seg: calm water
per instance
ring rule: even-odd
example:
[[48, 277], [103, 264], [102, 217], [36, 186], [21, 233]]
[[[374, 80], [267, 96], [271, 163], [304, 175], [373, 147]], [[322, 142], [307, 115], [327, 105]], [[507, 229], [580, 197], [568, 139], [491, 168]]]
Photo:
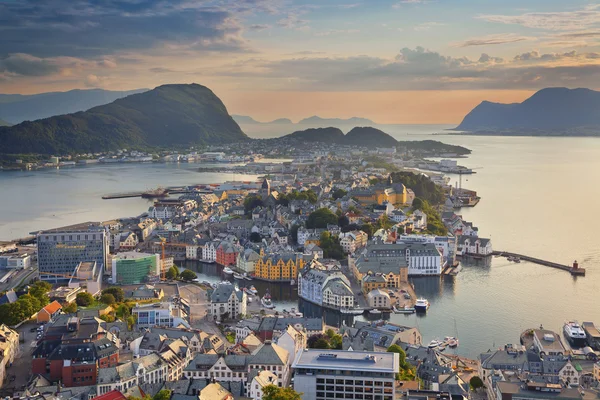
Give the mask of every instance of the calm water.
[[[565, 320], [594, 321], [600, 325], [600, 308], [596, 303], [600, 289], [600, 244], [595, 230], [600, 223], [596, 207], [600, 194], [600, 138], [557, 138], [430, 136], [433, 132], [441, 132], [448, 126], [385, 126], [381, 129], [401, 140], [433, 139], [469, 147], [474, 153], [459, 163], [477, 169], [477, 174], [463, 178], [463, 186], [477, 191], [483, 199], [474, 209], [462, 209], [462, 215], [477, 225], [482, 236], [491, 237], [495, 249], [519, 252], [568, 264], [577, 259], [587, 270], [587, 276], [575, 279], [565, 272], [526, 263], [514, 264], [494, 257], [488, 265], [466, 266], [456, 279], [415, 279], [414, 283], [418, 293], [428, 298], [433, 305], [425, 317], [391, 315], [392, 321], [419, 326], [427, 341], [455, 334], [455, 320], [460, 342], [459, 353], [471, 356], [506, 343], [516, 343], [522, 330], [542, 324], [547, 328], [560, 331]], [[0, 202], [0, 239], [9, 239], [35, 230], [88, 220], [99, 220], [139, 214], [151, 204], [142, 199], [100, 200], [102, 194], [164, 186], [214, 182], [234, 179], [231, 175], [197, 173], [193, 164], [154, 164], [150, 165], [110, 165], [36, 172], [0, 173], [0, 186], [3, 190]], [[288, 287], [269, 285], [269, 289], [280, 309], [294, 307], [296, 292]], [[272, 136], [278, 127], [260, 127], [248, 132], [253, 136]], [[203, 270], [199, 275], [221, 280], [220, 271]], [[267, 288], [253, 282], [262, 294]], [[306, 314], [311, 314], [309, 307], [303, 307]]]

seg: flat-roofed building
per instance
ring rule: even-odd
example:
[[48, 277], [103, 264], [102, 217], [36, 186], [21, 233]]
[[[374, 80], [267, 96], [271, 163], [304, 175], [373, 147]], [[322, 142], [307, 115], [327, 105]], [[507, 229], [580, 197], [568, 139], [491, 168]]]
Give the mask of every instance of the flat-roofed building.
[[333, 350], [303, 349], [299, 354], [293, 364], [294, 374], [294, 390], [303, 394], [302, 399], [307, 400], [320, 400], [341, 398], [364, 399], [368, 398], [386, 400], [393, 400], [395, 396], [395, 376], [399, 371], [399, 355], [395, 353], [387, 353]]
[[69, 288], [84, 288], [89, 293], [94, 296], [100, 293], [102, 285], [102, 267], [99, 267], [95, 261], [91, 262], [87, 261], [85, 262], [80, 262], [73, 273], [73, 275], [68, 284]]
[[561, 341], [560, 337], [555, 332], [548, 330], [539, 329], [535, 329], [533, 332], [534, 345], [538, 351], [541, 357], [545, 356], [557, 356], [561, 357], [566, 354], [566, 350]]
[[133, 252], [127, 252], [115, 254], [112, 259], [112, 283], [117, 284], [127, 285], [134, 284], [139, 284], [158, 280], [161, 272], [160, 269], [161, 264], [160, 256], [156, 254]]
[[82, 262], [95, 262], [101, 271], [106, 265], [109, 248], [109, 235], [104, 225], [98, 222], [87, 222], [80, 224], [38, 232], [37, 235], [38, 263], [41, 280], [55, 282], [68, 282], [72, 276], [74, 269]]

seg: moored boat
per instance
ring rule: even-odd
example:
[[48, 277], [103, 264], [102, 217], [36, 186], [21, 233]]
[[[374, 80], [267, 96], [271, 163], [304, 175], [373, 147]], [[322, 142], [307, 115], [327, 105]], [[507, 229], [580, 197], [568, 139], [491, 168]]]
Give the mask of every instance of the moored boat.
[[274, 309], [275, 307], [272, 302], [270, 293], [267, 291], [265, 294], [261, 299], [261, 303], [263, 306], [264, 307], [270, 309]]
[[411, 314], [416, 312], [414, 311], [416, 311], [414, 307], [405, 306], [400, 308], [397, 308], [395, 305], [393, 308], [393, 312], [397, 314]]
[[587, 346], [587, 338], [585, 332], [582, 328], [577, 321], [566, 321], [563, 327], [564, 338], [565, 337], [573, 347], [579, 348]]
[[416, 312], [421, 313], [426, 313], [430, 306], [430, 304], [427, 299], [422, 298], [418, 298], [416, 302], [414, 307]]
[[381, 311], [377, 309], [371, 309], [369, 312], [370, 314], [377, 315], [381, 314]]
[[231, 275], [232, 274], [234, 274], [234, 272], [231, 268], [227, 267], [226, 266], [223, 270], [223, 273]]
[[234, 278], [239, 280], [243, 280], [243, 276], [240, 274], [234, 272], [233, 274]]
[[444, 341], [450, 348], [457, 348], [459, 343], [457, 338], [453, 337], [446, 337]]
[[428, 348], [438, 348], [441, 344], [442, 346], [442, 342], [438, 340], [433, 340], [429, 343]]
[[252, 287], [251, 285], [249, 289], [248, 287], [248, 290], [251, 294], [256, 295], [258, 292], [256, 288], [252, 285]]

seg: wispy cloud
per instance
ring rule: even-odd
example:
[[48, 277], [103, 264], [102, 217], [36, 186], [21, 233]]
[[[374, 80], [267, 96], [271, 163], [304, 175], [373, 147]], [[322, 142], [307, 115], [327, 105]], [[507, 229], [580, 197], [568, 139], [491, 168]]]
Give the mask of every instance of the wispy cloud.
[[356, 29], [331, 29], [326, 31], [318, 32], [317, 32], [313, 35], [318, 36], [327, 36], [332, 35], [347, 34], [360, 33], [360, 30]]
[[434, 22], [425, 22], [414, 26], [413, 30], [418, 31], [428, 31], [432, 29], [433, 28], [442, 26], [446, 25], [444, 23]]
[[459, 42], [453, 43], [453, 46], [458, 47], [482, 46], [497, 45], [531, 40], [535, 40], [537, 38], [524, 36], [508, 33], [509, 34], [491, 35], [485, 36], [478, 38], [474, 38]]
[[553, 12], [532, 12], [515, 15], [487, 14], [477, 16], [476, 18], [491, 22], [516, 25], [521, 25], [529, 28], [561, 31], [562, 30], [579, 30], [600, 25], [600, 5], [591, 5], [582, 9], [573, 11]]
[[261, 31], [269, 29], [271, 26], [267, 24], [253, 24], [247, 27], [247, 28], [253, 31]]

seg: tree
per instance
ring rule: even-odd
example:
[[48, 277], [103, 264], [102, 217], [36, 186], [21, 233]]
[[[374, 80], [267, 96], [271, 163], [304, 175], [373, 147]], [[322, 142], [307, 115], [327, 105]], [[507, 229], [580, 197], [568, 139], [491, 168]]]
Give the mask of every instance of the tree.
[[115, 317], [113, 315], [109, 314], [104, 314], [99, 317], [99, 318], [106, 322], [113, 322], [115, 321]]
[[76, 302], [72, 302], [67, 305], [68, 306], [63, 307], [63, 312], [65, 312], [67, 314], [72, 314], [77, 312], [77, 306]]
[[172, 266], [166, 273], [166, 278], [170, 280], [176, 279], [179, 275], [179, 271], [177, 267], [176, 266]]
[[85, 307], [90, 305], [94, 302], [94, 298], [90, 293], [84, 292], [82, 292], [77, 294], [76, 298], [76, 302], [78, 306]]
[[370, 223], [366, 223], [361, 226], [361, 230], [366, 233], [368, 234], [369, 238], [373, 238], [372, 237], [375, 232], [375, 229], [373, 225]]
[[338, 224], [342, 229], [347, 226], [349, 225], [349, 218], [344, 215], [343, 215], [338, 218]]
[[197, 279], [197, 274], [192, 271], [188, 269], [186, 269], [181, 273], [180, 277], [182, 280], [190, 282], [191, 281], [195, 279]]
[[166, 389], [161, 389], [157, 394], [153, 396], [152, 400], [170, 400], [171, 396], [171, 391]]
[[273, 385], [268, 385], [263, 388], [263, 393], [262, 400], [302, 400], [303, 393], [299, 393], [295, 391], [290, 387], [283, 388]]
[[319, 245], [323, 251], [323, 258], [331, 258], [335, 259], [340, 260], [344, 258], [344, 252], [342, 247], [340, 244], [337, 236], [332, 236], [327, 230], [321, 234], [320, 241]]
[[114, 296], [116, 302], [119, 303], [123, 302], [125, 299], [125, 297], [123, 289], [119, 287], [110, 287], [102, 291], [102, 294], [110, 294]]
[[482, 388], [484, 387], [484, 383], [480, 377], [478, 376], [474, 376], [470, 379], [469, 383], [471, 388], [476, 391], [477, 389]]
[[256, 232], [252, 232], [250, 236], [250, 240], [255, 243], [258, 243], [262, 241], [262, 237], [261, 237], [260, 233]]
[[332, 197], [335, 201], [336, 200], [343, 197], [347, 195], [347, 191], [346, 191], [343, 189], [339, 188], [332, 192]]
[[385, 230], [389, 229], [393, 226], [393, 222], [389, 219], [387, 215], [383, 214], [377, 221], [375, 225], [375, 230], [383, 229]]
[[108, 293], [103, 293], [100, 299], [100, 301], [103, 303], [107, 305], [112, 305], [116, 303], [116, 299], [115, 298], [112, 294]]
[[320, 208], [309, 215], [306, 223], [306, 227], [310, 229], [315, 228], [327, 228], [327, 224], [332, 224], [336, 225], [338, 221], [338, 217], [332, 211], [327, 208]]
[[260, 206], [260, 207], [264, 206], [264, 204], [261, 196], [257, 194], [250, 194], [245, 198], [244, 203], [244, 208], [246, 213], [248, 213], [255, 209], [255, 208]]
[[47, 294], [52, 288], [52, 285], [47, 282], [41, 281], [36, 281], [29, 289], [29, 294], [34, 297], [38, 299], [40, 303], [40, 307], [39, 308], [43, 307], [49, 303], [49, 298]]
[[132, 330], [134, 325], [135, 325], [136, 321], [135, 317], [133, 315], [129, 315], [126, 320], [128, 327], [129, 330]]
[[390, 352], [399, 354], [399, 366], [400, 372], [397, 374], [396, 379], [405, 381], [410, 380], [414, 380], [416, 377], [416, 371], [414, 367], [406, 361], [406, 354], [404, 350], [399, 346], [395, 344], [388, 347], [387, 352]]

